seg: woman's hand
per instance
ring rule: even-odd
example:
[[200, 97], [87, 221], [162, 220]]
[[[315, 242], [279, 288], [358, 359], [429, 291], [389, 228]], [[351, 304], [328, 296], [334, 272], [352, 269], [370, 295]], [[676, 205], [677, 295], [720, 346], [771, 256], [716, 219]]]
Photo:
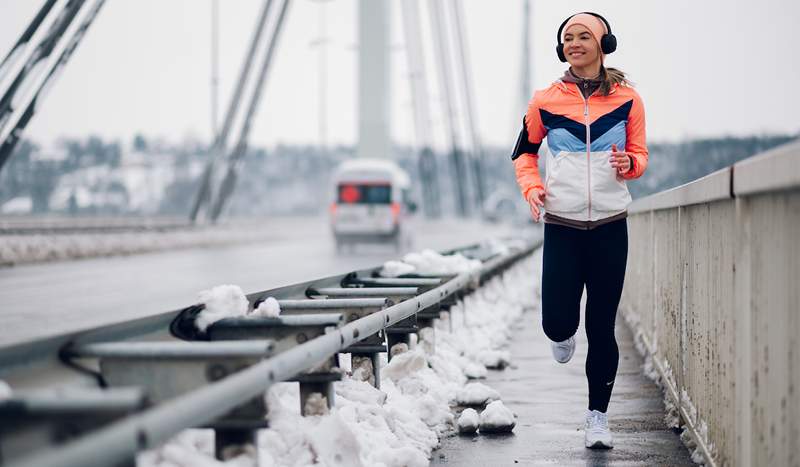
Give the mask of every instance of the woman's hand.
[[538, 223], [540, 219], [541, 208], [539, 208], [544, 206], [545, 190], [541, 188], [535, 188], [530, 191], [527, 201], [530, 205], [530, 209], [533, 220]]
[[618, 152], [616, 144], [612, 144], [612, 151], [609, 160], [612, 166], [617, 170], [618, 174], [623, 174], [628, 172], [632, 167], [632, 162], [631, 158], [628, 153], [624, 152]]

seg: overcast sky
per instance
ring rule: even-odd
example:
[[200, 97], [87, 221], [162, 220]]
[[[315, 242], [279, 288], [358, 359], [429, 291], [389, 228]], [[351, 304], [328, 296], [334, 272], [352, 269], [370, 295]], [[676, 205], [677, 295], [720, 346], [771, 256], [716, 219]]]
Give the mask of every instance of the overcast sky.
[[[571, 13], [590, 9], [607, 16], [619, 41], [619, 50], [608, 57], [607, 64], [627, 71], [645, 101], [649, 141], [673, 141], [691, 137], [800, 131], [800, 91], [800, 61], [796, 43], [800, 4], [797, 0], [669, 0], [533, 0], [532, 29], [533, 87], [546, 87], [566, 69], [554, 55], [556, 27]], [[190, 135], [207, 141], [211, 135], [210, 62], [211, 0], [109, 0], [29, 127], [25, 135], [47, 144], [62, 136], [84, 136], [91, 133], [127, 141], [137, 132], [178, 141]], [[484, 141], [492, 145], [512, 146], [525, 101], [519, 92], [522, 27], [522, 0], [463, 0], [475, 89], [478, 127]], [[277, 143], [317, 144], [319, 108], [317, 49], [310, 45], [318, 35], [319, 1], [293, 0], [251, 138], [252, 144], [272, 146]], [[357, 0], [330, 0], [326, 5], [328, 24], [327, 116], [329, 143], [353, 144], [356, 139]], [[220, 0], [220, 115], [229, 99], [261, 2], [257, 0]], [[392, 1], [392, 130], [395, 141], [409, 143], [414, 140], [410, 98], [398, 0]], [[3, 57], [43, 2], [30, 0], [0, 0], [0, 53]], [[422, 10], [434, 130], [441, 145], [442, 115], [429, 35], [426, 1]]]

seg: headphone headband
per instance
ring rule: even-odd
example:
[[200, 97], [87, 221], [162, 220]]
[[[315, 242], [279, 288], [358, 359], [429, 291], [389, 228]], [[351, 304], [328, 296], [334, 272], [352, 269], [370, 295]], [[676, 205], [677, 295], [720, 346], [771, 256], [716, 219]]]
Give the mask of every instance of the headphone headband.
[[[582, 12], [582, 13], [591, 15], [601, 20], [605, 26], [607, 31], [601, 38], [597, 38], [600, 44], [601, 50], [604, 54], [609, 54], [614, 52], [617, 47], [617, 39], [612, 33], [610, 24], [602, 15], [592, 12]], [[557, 54], [561, 62], [567, 62], [566, 56], [565, 56], [563, 51], [564, 47], [561, 36], [564, 28], [570, 19], [580, 13], [576, 13], [564, 20], [558, 29], [557, 34]]]

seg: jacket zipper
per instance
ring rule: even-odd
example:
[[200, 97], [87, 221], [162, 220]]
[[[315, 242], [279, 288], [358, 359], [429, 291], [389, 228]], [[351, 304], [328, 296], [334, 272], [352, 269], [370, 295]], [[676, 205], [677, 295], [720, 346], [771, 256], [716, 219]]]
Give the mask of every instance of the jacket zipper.
[[[585, 97], [576, 82], [576, 87], [578, 87], [578, 92], [584, 102], [584, 119], [586, 130], [587, 163], [587, 183], [588, 205], [588, 220], [591, 220], [591, 168], [590, 151], [591, 147], [590, 142], [590, 132], [589, 113], [588, 98]], [[586, 87], [589, 83], [584, 83]]]

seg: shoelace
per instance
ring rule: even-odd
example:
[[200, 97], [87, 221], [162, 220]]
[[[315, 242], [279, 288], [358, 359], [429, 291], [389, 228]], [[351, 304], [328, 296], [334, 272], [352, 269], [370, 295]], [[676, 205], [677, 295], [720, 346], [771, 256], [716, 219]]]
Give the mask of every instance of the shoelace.
[[600, 412], [592, 412], [587, 419], [587, 429], [595, 431], [607, 431], [607, 414]]

